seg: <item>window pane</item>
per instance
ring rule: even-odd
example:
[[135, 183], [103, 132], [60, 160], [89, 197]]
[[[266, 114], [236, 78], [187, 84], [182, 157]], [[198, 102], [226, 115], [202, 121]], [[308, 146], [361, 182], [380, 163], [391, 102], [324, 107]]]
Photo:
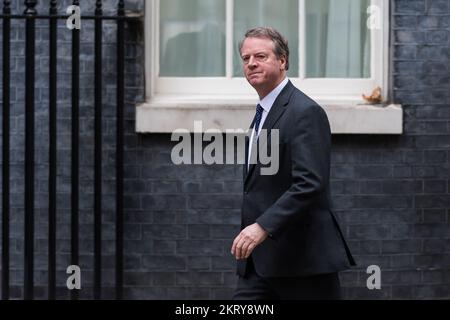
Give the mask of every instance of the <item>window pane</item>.
[[226, 52], [225, 43], [225, 0], [162, 0], [160, 4], [160, 76], [177, 77], [225, 76], [225, 56]]
[[306, 77], [351, 78], [366, 78], [370, 77], [370, 31], [366, 25], [368, 17], [367, 13], [367, 9], [370, 4], [370, 0], [306, 0]]
[[276, 29], [288, 40], [290, 52], [288, 76], [293, 77], [298, 77], [298, 23], [299, 19], [298, 12], [298, 0], [234, 0], [234, 40], [235, 46], [233, 52], [233, 75], [237, 77], [242, 77], [242, 63], [239, 52], [238, 45], [239, 41], [243, 39], [245, 33], [248, 29], [259, 26], [270, 26]]

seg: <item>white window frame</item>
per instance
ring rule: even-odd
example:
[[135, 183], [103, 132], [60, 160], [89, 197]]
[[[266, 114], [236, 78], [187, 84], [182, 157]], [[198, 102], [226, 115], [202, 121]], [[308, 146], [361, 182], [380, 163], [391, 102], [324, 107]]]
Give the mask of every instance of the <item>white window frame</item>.
[[[137, 108], [136, 119], [136, 131], [141, 132], [169, 132], [180, 127], [183, 122], [200, 117], [207, 118], [205, 122], [213, 127], [223, 129], [232, 124], [236, 127], [236, 117], [242, 121], [237, 121], [237, 126], [245, 129], [254, 112], [254, 107], [257, 97], [255, 90], [250, 86], [244, 77], [232, 77], [232, 69], [233, 43], [241, 39], [233, 39], [233, 0], [226, 0], [226, 77], [159, 77], [159, 24], [160, 0], [147, 0], [145, 4], [145, 88], [146, 102]], [[336, 78], [305, 78], [305, 54], [299, 54], [299, 78], [290, 78], [293, 84], [324, 107], [330, 117], [341, 108], [346, 112], [340, 114], [340, 120], [330, 121], [334, 133], [384, 133], [397, 134], [402, 132], [402, 110], [397, 105], [390, 108], [380, 108], [369, 106], [359, 107], [365, 103], [361, 94], [369, 95], [378, 85], [382, 90], [383, 99], [388, 96], [389, 54], [389, 0], [371, 0], [371, 4], [380, 8], [381, 16], [380, 29], [371, 29], [371, 51], [370, 78], [362, 79]], [[364, 121], [348, 126], [351, 120], [364, 118], [360, 113], [352, 117], [355, 106], [367, 112], [372, 112], [372, 119], [380, 119], [375, 123], [370, 124]], [[304, 14], [305, 0], [299, 0], [299, 28], [304, 33]], [[305, 35], [299, 38], [300, 53], [305, 52]], [[373, 115], [383, 109], [386, 111], [384, 116], [378, 117]], [[397, 119], [393, 125], [380, 123], [386, 121], [390, 122]]]

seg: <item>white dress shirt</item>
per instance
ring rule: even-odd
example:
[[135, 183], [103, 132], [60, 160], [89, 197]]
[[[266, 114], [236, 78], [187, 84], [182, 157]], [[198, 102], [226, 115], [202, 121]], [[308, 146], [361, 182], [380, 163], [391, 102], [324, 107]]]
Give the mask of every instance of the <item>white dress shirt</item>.
[[[267, 95], [261, 100], [260, 99], [259, 103], [263, 109], [263, 112], [261, 120], [258, 128], [256, 128], [257, 130], [257, 136], [258, 136], [268, 114], [273, 105], [273, 104], [278, 96], [286, 85], [288, 83], [289, 79], [286, 77], [282, 82]], [[252, 131], [251, 137], [249, 140], [248, 160], [248, 164], [247, 169], [249, 168], [250, 162], [250, 158], [252, 147], [252, 143], [255, 132], [255, 128]]]

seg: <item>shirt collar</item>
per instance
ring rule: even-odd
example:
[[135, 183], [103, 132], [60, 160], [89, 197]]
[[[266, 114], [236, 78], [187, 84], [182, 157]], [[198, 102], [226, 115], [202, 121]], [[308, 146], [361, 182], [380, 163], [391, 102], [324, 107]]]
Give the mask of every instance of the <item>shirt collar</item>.
[[267, 95], [261, 100], [260, 99], [259, 103], [266, 112], [269, 112], [279, 94], [286, 85], [287, 84], [289, 79], [286, 76], [285, 79], [275, 88]]

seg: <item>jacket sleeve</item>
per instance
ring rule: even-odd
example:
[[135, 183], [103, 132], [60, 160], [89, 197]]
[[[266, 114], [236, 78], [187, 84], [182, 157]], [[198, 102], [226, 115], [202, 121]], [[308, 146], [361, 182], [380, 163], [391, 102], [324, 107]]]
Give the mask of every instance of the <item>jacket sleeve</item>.
[[270, 237], [276, 240], [277, 236], [282, 232], [284, 227], [290, 223], [294, 217], [297, 219], [308, 210], [309, 207], [316, 202], [318, 197], [327, 186], [329, 182], [331, 135], [327, 116], [324, 110], [319, 105], [312, 105], [297, 113], [297, 117], [294, 116], [295, 123], [291, 130], [289, 146], [290, 146], [292, 183], [289, 189], [280, 196], [277, 201], [255, 220], [264, 229], [269, 232]]

